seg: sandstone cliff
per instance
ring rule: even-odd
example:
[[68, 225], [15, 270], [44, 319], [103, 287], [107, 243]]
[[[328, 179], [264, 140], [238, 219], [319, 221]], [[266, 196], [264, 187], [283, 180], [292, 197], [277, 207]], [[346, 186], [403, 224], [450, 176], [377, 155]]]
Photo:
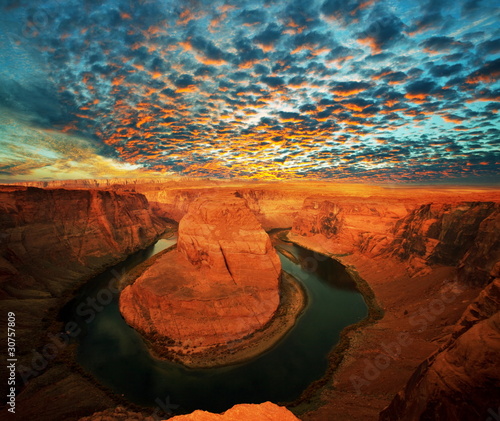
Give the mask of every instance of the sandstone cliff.
[[261, 404], [242, 404], [236, 405], [222, 414], [214, 414], [203, 411], [196, 411], [191, 414], [178, 416], [172, 418], [172, 421], [258, 421], [298, 421], [298, 418], [285, 408], [276, 405], [270, 402], [266, 402]]
[[500, 254], [500, 204], [492, 202], [472, 202], [442, 203], [419, 205], [388, 200], [383, 203], [364, 199], [352, 199], [315, 196], [305, 199], [303, 207], [293, 224], [292, 235], [307, 237], [319, 236], [324, 239], [325, 246], [332, 252], [339, 254], [357, 251], [372, 257], [383, 256], [394, 256], [403, 261], [408, 262], [408, 270], [411, 275], [429, 273], [431, 267], [437, 265], [457, 267], [457, 276], [460, 281], [472, 285], [485, 285], [493, 279], [494, 272], [499, 270]]
[[303, 237], [316, 237], [332, 252], [338, 254], [351, 253], [355, 250], [360, 250], [369, 255], [378, 255], [393, 238], [392, 231], [397, 221], [406, 216], [411, 205], [406, 203], [387, 199], [381, 202], [370, 198], [358, 198], [323, 196], [310, 196], [305, 199], [301, 210], [294, 221], [291, 234]]
[[486, 420], [498, 415], [500, 392], [500, 313], [500, 278], [496, 278], [467, 309], [457, 324], [449, 340], [437, 351], [428, 358], [419, 366], [402, 391], [399, 392], [391, 403], [380, 415], [380, 421], [390, 421], [402, 420], [415, 421], [425, 419], [466, 421], [479, 419]]
[[420, 206], [398, 222], [393, 231], [395, 240], [387, 247], [386, 251], [394, 254], [403, 260], [408, 260], [416, 268], [438, 264], [457, 267], [459, 280], [465, 283], [479, 285], [485, 285], [493, 279], [492, 271], [500, 259], [500, 204], [491, 202], [462, 202], [454, 204], [428, 204]]
[[1, 250], [2, 273], [1, 288], [6, 297], [21, 297], [34, 294], [38, 291], [55, 296], [74, 285], [75, 280], [82, 279], [140, 249], [152, 242], [162, 230], [162, 222], [152, 215], [146, 198], [139, 194], [130, 194], [99, 190], [65, 190], [61, 189], [47, 190], [35, 188], [4, 187], [0, 191], [0, 228], [2, 233]]
[[205, 348], [241, 339], [264, 326], [271, 319], [279, 304], [278, 281], [281, 269], [280, 262], [268, 236], [242, 200], [232, 195], [202, 197], [192, 203], [187, 214], [180, 222], [177, 249], [162, 256], [131, 285], [124, 289], [120, 298], [120, 309], [127, 322], [156, 343], [177, 346], [180, 351], [185, 348], [192, 352], [202, 352]]
[[[498, 281], [500, 254], [499, 234], [500, 226], [498, 201], [473, 202], [454, 199], [425, 204], [391, 199], [380, 201], [364, 198], [353, 201], [346, 197], [311, 196], [304, 201], [304, 206], [295, 221], [289, 238], [312, 249], [333, 254], [344, 264], [353, 267], [368, 282], [385, 311], [384, 318], [351, 339], [355, 345], [334, 380], [335, 391], [322, 398], [331, 402], [304, 420], [320, 420], [338, 415], [340, 410], [358, 413], [357, 420], [376, 416], [375, 406], [381, 409], [394, 399], [390, 391], [404, 388], [381, 415], [381, 420], [460, 420], [487, 419], [499, 395], [500, 373], [498, 366], [500, 345], [499, 338], [500, 285]], [[387, 365], [372, 365], [389, 357], [387, 343], [399, 351]], [[398, 335], [408, 335], [412, 346], [398, 345]], [[443, 291], [453, 291], [448, 297]], [[481, 286], [485, 289], [477, 296]]]
[[[147, 246], [155, 240], [163, 230], [164, 223], [153, 215], [145, 197], [141, 194], [94, 190], [43, 189], [30, 187], [0, 186], [0, 307], [3, 314], [14, 312], [16, 316], [16, 353], [18, 369], [27, 367], [29, 374], [25, 379], [18, 378], [16, 415], [21, 419], [53, 420], [67, 418], [71, 412], [110, 407], [114, 402], [85, 378], [71, 370], [55, 357], [65, 353], [65, 347], [45, 359], [38, 353], [53, 345], [47, 334], [51, 326], [54, 334], [59, 331], [59, 323], [55, 319], [58, 310], [67, 299], [66, 294], [77, 287], [85, 280], [107, 267], [124, 259], [130, 254]], [[0, 354], [6, 355], [7, 340], [0, 345]], [[7, 383], [1, 385], [2, 392]], [[79, 396], [77, 403], [73, 396]]]
[[0, 190], [0, 290], [3, 307], [18, 314], [17, 339], [19, 352], [29, 352], [39, 336], [44, 334], [44, 317], [49, 308], [57, 305], [58, 297], [76, 287], [78, 283], [151, 243], [162, 232], [162, 222], [152, 215], [145, 197], [139, 194], [123, 194], [99, 190], [70, 190], [56, 189], [50, 190], [28, 187], [12, 187], [2, 186]]

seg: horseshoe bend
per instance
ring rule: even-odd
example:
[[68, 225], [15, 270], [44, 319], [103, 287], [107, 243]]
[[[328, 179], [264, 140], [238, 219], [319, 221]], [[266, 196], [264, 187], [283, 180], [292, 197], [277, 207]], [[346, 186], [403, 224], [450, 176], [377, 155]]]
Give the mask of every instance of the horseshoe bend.
[[[234, 363], [263, 351], [285, 334], [305, 305], [305, 297], [296, 281], [281, 271], [281, 263], [270, 239], [244, 200], [229, 194], [208, 197], [202, 196], [193, 202], [179, 224], [177, 248], [163, 255], [131, 284], [125, 288], [120, 297], [120, 310], [128, 323], [145, 335], [156, 355], [172, 357], [190, 366], [208, 366], [223, 363]], [[280, 290], [280, 283], [286, 283]]]
[[[268, 182], [124, 179], [19, 183], [0, 186], [0, 264], [2, 311], [15, 313], [18, 392], [16, 414], [26, 419], [112, 419], [165, 419], [172, 414], [181, 419], [417, 420], [422, 419], [466, 420], [493, 417], [498, 402], [500, 341], [499, 313], [500, 305], [500, 197], [497, 189], [459, 186], [398, 188], [313, 182]], [[288, 400], [260, 398], [253, 402], [247, 392], [266, 388], [260, 372], [233, 378], [228, 373], [248, 367], [261, 358], [270, 358], [265, 368], [291, 381], [306, 374], [307, 353], [329, 338], [332, 345], [319, 357], [322, 372]], [[352, 309], [347, 299], [361, 292], [369, 312], [337, 327]], [[196, 382], [206, 382], [205, 395], [217, 400], [217, 415], [205, 412], [213, 404], [194, 392]], [[164, 393], [157, 382], [166, 375], [168, 385], [181, 384], [179, 391]], [[333, 319], [324, 320], [322, 310], [338, 307]], [[301, 325], [312, 310], [320, 314], [308, 325]], [[136, 399], [137, 390], [151, 398], [152, 405]], [[193, 413], [185, 403], [196, 398], [200, 403]], [[118, 379], [124, 390], [107, 380]], [[324, 328], [318, 338], [313, 326]], [[321, 283], [323, 289], [317, 295], [313, 289]], [[332, 305], [332, 296], [342, 297]]]

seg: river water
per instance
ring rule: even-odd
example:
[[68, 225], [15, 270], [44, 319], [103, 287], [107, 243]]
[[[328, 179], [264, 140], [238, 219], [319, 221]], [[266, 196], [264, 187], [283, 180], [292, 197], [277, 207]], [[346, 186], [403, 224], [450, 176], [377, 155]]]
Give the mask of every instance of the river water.
[[361, 320], [367, 316], [367, 306], [351, 278], [339, 263], [292, 244], [280, 243], [281, 247], [285, 248], [299, 260], [298, 265], [279, 253], [283, 269], [291, 274], [302, 283], [308, 295], [308, 305], [291, 331], [274, 347], [264, 354], [250, 361], [238, 365], [209, 369], [189, 369], [177, 364], [158, 360], [151, 357], [139, 334], [125, 323], [118, 309], [118, 294], [110, 294], [108, 286], [114, 277], [122, 275], [150, 257], [176, 243], [176, 238], [162, 239], [152, 246], [131, 256], [125, 261], [106, 271], [85, 284], [70, 303], [60, 312], [63, 321], [77, 321], [83, 332], [76, 338], [78, 345], [77, 358], [80, 365], [100, 382], [133, 403], [154, 407], [160, 402], [168, 402], [180, 412], [202, 409], [214, 412], [221, 412], [238, 403], [284, 402], [296, 399], [311, 382], [322, 377], [327, 367], [327, 356], [338, 341], [341, 330], [345, 327]]

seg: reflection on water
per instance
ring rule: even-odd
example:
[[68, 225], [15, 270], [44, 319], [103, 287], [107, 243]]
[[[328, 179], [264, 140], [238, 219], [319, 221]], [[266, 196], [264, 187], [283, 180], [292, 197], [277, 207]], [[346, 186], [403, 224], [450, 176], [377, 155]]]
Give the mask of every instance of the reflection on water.
[[164, 401], [168, 396], [171, 403], [179, 406], [179, 411], [191, 411], [197, 409], [221, 412], [238, 403], [260, 403], [266, 401], [281, 402], [295, 400], [309, 384], [323, 375], [327, 366], [327, 355], [338, 340], [340, 332], [343, 328], [364, 318], [368, 313], [363, 299], [342, 266], [338, 263], [296, 246], [284, 243], [280, 245], [299, 258], [300, 264], [295, 264], [280, 254], [283, 269], [299, 279], [307, 291], [310, 303], [293, 328], [282, 341], [269, 351], [251, 361], [238, 365], [209, 369], [189, 369], [177, 364], [152, 358], [139, 335], [125, 323], [118, 309], [118, 295], [114, 295], [112, 301], [95, 313], [93, 318], [81, 311], [89, 300], [96, 299], [115, 277], [126, 272], [153, 255], [175, 243], [176, 239], [160, 240], [147, 250], [135, 254], [125, 261], [95, 278], [84, 286], [77, 295], [60, 313], [64, 321], [75, 320], [84, 330], [78, 339], [78, 362], [101, 382], [119, 394], [123, 394], [131, 402], [154, 407], [157, 399]]

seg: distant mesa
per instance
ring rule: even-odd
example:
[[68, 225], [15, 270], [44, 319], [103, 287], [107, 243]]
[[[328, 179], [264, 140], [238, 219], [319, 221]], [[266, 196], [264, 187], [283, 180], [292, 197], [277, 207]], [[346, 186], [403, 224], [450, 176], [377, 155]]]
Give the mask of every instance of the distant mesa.
[[174, 355], [205, 353], [212, 348], [222, 346], [230, 348], [232, 343], [240, 341], [266, 326], [274, 316], [280, 302], [279, 287], [281, 268], [280, 260], [268, 236], [243, 200], [230, 194], [219, 194], [215, 196], [198, 198], [190, 206], [188, 212], [180, 222], [177, 249], [163, 255], [156, 262], [143, 272], [135, 282], [124, 289], [120, 298], [120, 309], [127, 323], [143, 334], [150, 342], [155, 353], [164, 356], [170, 352]]

